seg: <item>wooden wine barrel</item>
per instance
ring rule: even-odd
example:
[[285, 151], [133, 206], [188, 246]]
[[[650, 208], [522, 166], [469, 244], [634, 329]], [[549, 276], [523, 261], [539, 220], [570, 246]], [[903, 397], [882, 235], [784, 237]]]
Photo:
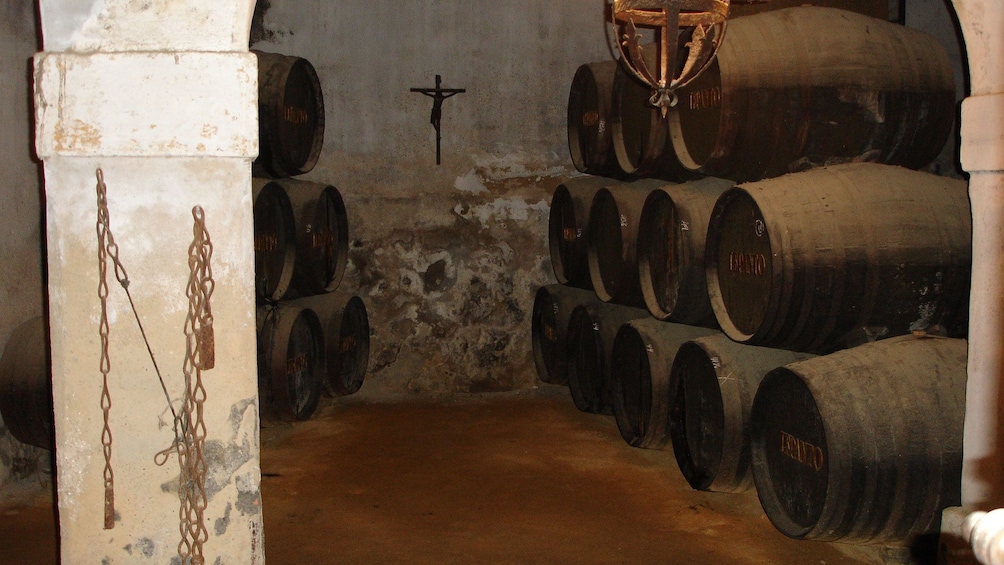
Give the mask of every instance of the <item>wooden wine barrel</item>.
[[536, 293], [532, 313], [531, 335], [533, 355], [538, 376], [541, 381], [554, 384], [567, 384], [567, 373], [568, 353], [566, 340], [568, 325], [572, 311], [580, 304], [597, 301], [593, 292], [555, 284], [540, 287]]
[[567, 111], [567, 133], [570, 156], [576, 169], [583, 173], [606, 176], [617, 176], [622, 174], [613, 147], [611, 136], [611, 100], [614, 74], [618, 63], [614, 61], [602, 61], [580, 65], [575, 74], [569, 92]]
[[360, 297], [338, 291], [290, 301], [290, 305], [311, 310], [317, 315], [322, 329], [325, 355], [324, 359], [325, 387], [332, 395], [345, 396], [358, 392], [363, 384], [368, 366], [370, 343], [370, 327], [366, 306]]
[[600, 188], [616, 185], [620, 182], [609, 178], [593, 176], [584, 176], [571, 179], [559, 185], [553, 193], [549, 215], [548, 240], [552, 266], [557, 281], [561, 284], [591, 290], [592, 286], [589, 275], [586, 232], [588, 224], [589, 210], [593, 197]]
[[[702, 176], [686, 168], [678, 159], [672, 147], [668, 123], [659, 110], [649, 103], [653, 90], [635, 78], [622, 65], [618, 63], [613, 80], [611, 120], [612, 142], [618, 165], [624, 174], [636, 177], [658, 178], [674, 182], [692, 180]], [[656, 68], [655, 45], [647, 45], [643, 51], [650, 68]]]
[[54, 448], [54, 428], [49, 346], [46, 323], [42, 316], [21, 323], [10, 335], [0, 359], [0, 416], [2, 423], [19, 442], [49, 450]]
[[719, 196], [735, 184], [730, 181], [710, 177], [679, 184], [669, 184], [651, 192], [644, 204], [639, 222], [637, 254], [640, 288], [647, 308], [655, 318], [684, 324], [717, 327], [717, 323], [708, 297], [704, 258], [707, 229], [713, 207]]
[[761, 504], [770, 520], [783, 534], [796, 538], [864, 543], [902, 543], [920, 535], [938, 533], [942, 509], [960, 504], [963, 428], [966, 386], [967, 343], [962, 340], [912, 335], [884, 340], [773, 370], [762, 380], [753, 403], [750, 429], [752, 469]]
[[637, 245], [640, 218], [644, 203], [650, 193], [664, 186], [666, 181], [651, 179], [643, 179], [637, 181], [600, 189], [594, 197], [590, 207], [587, 244], [587, 255], [590, 279], [596, 295], [603, 301], [635, 307], [644, 307], [645, 303], [640, 290], [637, 260]]
[[648, 317], [647, 312], [641, 309], [593, 301], [581, 304], [572, 311], [566, 338], [569, 362], [566, 368], [570, 393], [577, 408], [584, 412], [603, 414], [613, 414], [613, 407], [610, 388], [610, 356], [614, 340], [621, 325], [632, 320]]
[[750, 470], [749, 417], [756, 389], [766, 373], [778, 367], [814, 357], [810, 354], [738, 344], [721, 334], [693, 339], [680, 346], [672, 365], [670, 379], [672, 386], [669, 430], [675, 458], [683, 475], [693, 489], [723, 492], [738, 492], [747, 490], [754, 485]]
[[724, 193], [717, 202], [709, 224], [706, 259], [710, 300], [722, 330], [737, 342], [811, 352], [825, 352], [867, 340], [904, 334], [938, 325], [952, 338], [966, 334], [971, 263], [971, 218], [966, 182], [890, 166], [860, 163], [822, 168], [759, 182], [740, 185]]
[[889, 20], [890, 14], [888, 0], [814, 0], [810, 3], [805, 0], [768, 0], [766, 1], [740, 2], [730, 2], [728, 16], [730, 20], [739, 17], [770, 11], [807, 5], [838, 8], [855, 12], [884, 20]]
[[259, 155], [254, 163], [255, 175], [273, 178], [283, 178], [309, 172], [317, 162], [323, 143], [325, 116], [323, 97], [319, 79], [312, 64], [306, 59], [252, 50], [258, 59], [259, 123], [260, 136]]
[[258, 362], [259, 394], [264, 400], [263, 405], [272, 417], [282, 420], [306, 420], [311, 417], [319, 402], [325, 367], [325, 352], [322, 327], [317, 315], [311, 310], [287, 303], [279, 303], [272, 306], [260, 307], [257, 312], [258, 340], [257, 348]]
[[346, 211], [342, 197], [336, 187], [321, 183], [285, 179], [274, 182], [282, 187], [290, 203], [294, 218], [296, 238], [296, 251], [293, 271], [288, 297], [309, 296], [334, 291], [342, 280], [348, 256], [348, 225]]
[[286, 294], [291, 283], [295, 265], [296, 253], [296, 235], [294, 214], [289, 200], [281, 186], [276, 182], [254, 177], [252, 184], [253, 193], [254, 250], [255, 260], [255, 287], [258, 298], [264, 300], [279, 300]]
[[683, 343], [700, 337], [720, 334], [715, 330], [666, 322], [648, 318], [631, 321], [622, 325], [616, 334], [611, 353], [610, 385], [613, 410], [621, 436], [631, 446], [658, 450], [670, 442], [669, 428], [673, 386], [671, 378], [671, 366], [679, 348]]
[[691, 170], [742, 182], [772, 177], [818, 165], [867, 161], [918, 168], [936, 158], [950, 134], [955, 113], [955, 90], [953, 70], [947, 54], [936, 38], [909, 28], [848, 11], [817, 7], [797, 7], [732, 19], [716, 59], [697, 79], [678, 91], [680, 102], [668, 113], [672, 144], [678, 160]]

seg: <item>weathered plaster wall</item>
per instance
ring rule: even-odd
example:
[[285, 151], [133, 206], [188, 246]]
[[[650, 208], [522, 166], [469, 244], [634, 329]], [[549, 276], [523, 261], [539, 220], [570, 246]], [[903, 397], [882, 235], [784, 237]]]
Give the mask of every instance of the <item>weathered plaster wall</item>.
[[[41, 315], [44, 308], [41, 221], [40, 168], [34, 159], [32, 146], [30, 73], [32, 56], [38, 47], [34, 1], [30, 0], [9, 0], [0, 4], [0, 133], [0, 162], [3, 172], [0, 188], [0, 321], [0, 352], [5, 346], [12, 331], [25, 321]], [[44, 486], [44, 475], [36, 475], [38, 468], [48, 468], [49, 457], [46, 452], [21, 444], [10, 435], [0, 420], [0, 503], [38, 490]]]
[[[553, 280], [545, 241], [550, 195], [556, 184], [574, 172], [568, 156], [565, 129], [567, 95], [572, 76], [579, 64], [609, 58], [601, 2], [514, 0], [498, 3], [475, 2], [313, 1], [259, 3], [256, 24], [251, 27], [254, 48], [304, 57], [312, 62], [321, 78], [327, 113], [324, 148], [317, 168], [305, 177], [334, 184], [346, 199], [352, 245], [344, 287], [364, 296], [372, 320], [371, 371], [363, 393], [491, 391], [533, 388], [536, 378], [530, 356], [530, 313], [535, 287]], [[432, 99], [409, 91], [411, 87], [433, 87], [435, 74], [442, 75], [444, 88], [467, 88], [467, 92], [444, 101], [442, 124], [443, 165], [435, 167], [435, 132], [429, 122]]]

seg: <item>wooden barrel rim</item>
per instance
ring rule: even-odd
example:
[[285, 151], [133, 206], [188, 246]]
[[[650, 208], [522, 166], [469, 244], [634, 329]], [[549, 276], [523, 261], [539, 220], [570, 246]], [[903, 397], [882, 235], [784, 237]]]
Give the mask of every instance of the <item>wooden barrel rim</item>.
[[558, 337], [560, 328], [557, 327], [557, 313], [558, 305], [553, 296], [552, 290], [545, 286], [537, 290], [532, 310], [531, 336], [533, 357], [539, 374], [543, 382], [554, 383], [558, 382], [556, 373], [559, 365], [559, 360], [564, 358], [565, 352], [559, 349]]
[[[826, 426], [810, 387], [794, 372], [783, 367], [770, 372], [760, 384], [751, 413], [751, 459], [758, 496], [769, 518], [778, 530], [790, 537], [797, 538], [805, 536], [816, 524], [823, 512], [829, 481], [829, 463]], [[789, 420], [793, 414], [799, 414], [802, 425], [797, 436], [773, 424], [782, 413]], [[790, 471], [780, 480], [778, 468], [807, 472], [801, 473]], [[814, 481], [791, 481], [791, 477], [814, 477]], [[784, 399], [778, 399], [775, 390], [785, 390]]]
[[609, 137], [609, 118], [612, 83], [615, 61], [602, 61], [580, 65], [576, 68], [568, 93], [567, 123], [568, 149], [572, 164], [578, 172], [595, 175], [614, 174], [618, 172], [615, 163], [607, 163], [612, 156], [612, 149]]
[[[306, 59], [265, 52], [253, 51], [259, 57], [259, 107], [267, 108], [266, 112], [259, 112], [263, 130], [270, 134], [262, 137], [264, 144], [258, 161], [272, 177], [281, 178], [307, 173], [316, 165], [323, 144], [325, 117], [323, 95], [319, 78], [313, 65]], [[302, 132], [291, 133], [290, 129], [300, 125], [309, 127], [310, 139], [308, 144], [302, 144]]]
[[[330, 292], [336, 290], [343, 278], [346, 267], [348, 252], [348, 235], [347, 214], [343, 199], [336, 187], [328, 185], [324, 188], [319, 199], [317, 210], [320, 216], [323, 210], [327, 212], [323, 216], [329, 223], [334, 220], [334, 243], [330, 259], [325, 262], [324, 269], [325, 291]], [[323, 222], [322, 218], [318, 216], [318, 223]]]
[[603, 382], [602, 374], [605, 355], [597, 319], [592, 313], [590, 305], [581, 305], [573, 309], [565, 342], [569, 352], [567, 356], [571, 361], [567, 367], [567, 375], [570, 393], [577, 408], [586, 413], [602, 413], [604, 409], [601, 389]]
[[[770, 219], [765, 217], [753, 197], [739, 186], [725, 192], [716, 204], [709, 224], [705, 256], [708, 290], [712, 308], [723, 331], [736, 342], [747, 342], [762, 333], [764, 323], [778, 307], [776, 287], [780, 283], [781, 267], [774, 260], [774, 246], [771, 238]], [[748, 249], [734, 249], [729, 246], [735, 242], [744, 243], [755, 240], [758, 244]], [[756, 238], [741, 238], [740, 229], [754, 234]], [[755, 307], [740, 313], [736, 304], [745, 306], [751, 304]], [[760, 300], [741, 300], [752, 295], [760, 296]], [[743, 276], [740, 281], [733, 273]]]
[[[645, 234], [638, 239], [637, 258], [641, 291], [648, 310], [656, 319], [665, 320], [670, 318], [676, 306], [680, 282], [678, 274], [680, 270], [679, 263], [682, 257], [682, 244], [677, 236], [676, 228], [679, 224], [679, 215], [671, 197], [664, 190], [654, 190], [646, 199], [639, 225], [639, 234]], [[656, 261], [655, 258], [665, 258], [669, 261]]]
[[[281, 186], [273, 182], [268, 182], [255, 189], [253, 209], [256, 290], [260, 298], [271, 300], [278, 300], [286, 294], [292, 280], [296, 256], [296, 240], [294, 215], [292, 207]], [[275, 233], [271, 233], [270, 227], [274, 229]]]
[[308, 420], [318, 405], [324, 366], [324, 348], [321, 341], [322, 329], [318, 317], [312, 310], [301, 308], [278, 308], [270, 311], [265, 322], [266, 338], [264, 345], [271, 347], [268, 379], [275, 411], [281, 419]]
[[575, 255], [574, 248], [579, 245], [583, 235], [584, 227], [577, 225], [573, 199], [569, 189], [562, 183], [556, 189], [552, 196], [548, 224], [548, 235], [549, 247], [553, 271], [557, 280], [561, 284], [569, 284], [577, 269], [575, 265], [571, 264]]
[[618, 292], [623, 293], [627, 289], [620, 289], [620, 280], [625, 267], [623, 259], [623, 243], [620, 226], [621, 218], [617, 202], [611, 191], [605, 188], [597, 192], [590, 208], [588, 231], [590, 235], [588, 242], [588, 266], [593, 288], [599, 298], [605, 302], [614, 300]]
[[639, 328], [630, 323], [626, 323], [617, 331], [611, 356], [611, 365], [617, 367], [616, 374], [611, 376], [611, 394], [616, 424], [623, 439], [631, 446], [642, 446], [649, 434], [653, 407], [652, 388], [652, 369], [650, 363], [648, 350], [650, 346]]
[[367, 310], [361, 298], [353, 295], [345, 304], [339, 326], [336, 340], [327, 340], [328, 358], [338, 358], [338, 381], [333, 381], [335, 374], [329, 371], [329, 381], [336, 394], [343, 395], [353, 394], [359, 390], [364, 382], [369, 356], [369, 337], [370, 329]]
[[[722, 465], [725, 412], [723, 400], [718, 382], [718, 374], [703, 348], [692, 342], [687, 342], [680, 347], [674, 360], [672, 371], [675, 388], [671, 396], [672, 400], [670, 434], [675, 458], [682, 473], [692, 488], [706, 491], [714, 482]], [[700, 433], [705, 424], [714, 428], [710, 434]], [[693, 399], [699, 399], [695, 406]]]

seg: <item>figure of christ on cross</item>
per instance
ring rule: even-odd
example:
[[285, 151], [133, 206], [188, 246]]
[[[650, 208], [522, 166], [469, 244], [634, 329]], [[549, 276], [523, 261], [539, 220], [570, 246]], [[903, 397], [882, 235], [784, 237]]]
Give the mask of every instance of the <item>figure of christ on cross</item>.
[[441, 87], [441, 75], [436, 74], [435, 77], [436, 88], [411, 88], [410, 92], [417, 92], [433, 98], [433, 105], [430, 118], [430, 123], [434, 126], [436, 133], [436, 164], [441, 165], [441, 129], [442, 107], [444, 100], [457, 94], [466, 92], [466, 89], [445, 89]]

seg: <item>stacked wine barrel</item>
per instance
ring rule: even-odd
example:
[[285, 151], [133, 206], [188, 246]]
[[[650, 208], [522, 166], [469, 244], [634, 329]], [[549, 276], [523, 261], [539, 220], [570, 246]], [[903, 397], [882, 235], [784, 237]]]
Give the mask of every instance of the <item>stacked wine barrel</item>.
[[336, 186], [290, 178], [310, 171], [318, 159], [323, 138], [325, 115], [320, 83], [312, 65], [305, 59], [255, 51], [259, 61], [259, 98], [260, 154], [253, 166], [253, 187], [255, 282], [257, 301], [259, 391], [266, 414], [281, 420], [303, 420], [311, 418], [323, 393], [346, 396], [359, 390], [365, 377], [369, 352], [369, 320], [362, 298], [340, 290], [347, 260], [348, 242], [347, 214], [342, 197]]
[[[621, 437], [634, 447], [672, 449], [680, 470], [692, 488], [728, 492], [756, 490], [770, 522], [789, 537], [862, 543], [901, 544], [938, 530], [942, 508], [959, 504], [971, 253], [971, 220], [966, 182], [916, 171], [937, 156], [949, 135], [954, 113], [954, 80], [947, 56], [933, 37], [864, 14], [838, 9], [802, 6], [732, 18], [717, 58], [699, 78], [679, 91], [680, 102], [663, 120], [646, 102], [649, 92], [615, 61], [580, 66], [569, 93], [568, 134], [573, 165], [584, 174], [560, 185], [552, 197], [548, 236], [556, 283], [538, 290], [532, 319], [534, 354], [542, 382], [568, 384], [574, 404], [583, 411], [614, 415]], [[853, 3], [866, 14], [875, 6]]]

